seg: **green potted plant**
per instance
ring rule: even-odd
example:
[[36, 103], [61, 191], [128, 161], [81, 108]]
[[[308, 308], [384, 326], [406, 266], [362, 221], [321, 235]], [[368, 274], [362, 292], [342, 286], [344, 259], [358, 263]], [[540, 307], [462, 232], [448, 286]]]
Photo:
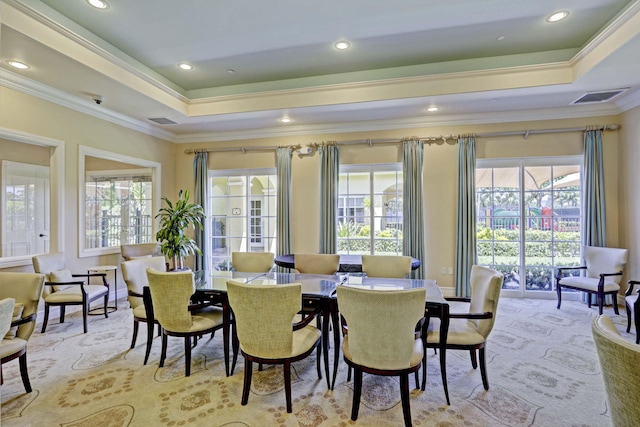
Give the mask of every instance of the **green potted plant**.
[[195, 229], [196, 225], [202, 226], [202, 221], [204, 217], [204, 208], [198, 204], [189, 203], [189, 190], [180, 190], [178, 194], [178, 199], [174, 204], [166, 196], [161, 199], [166, 203], [166, 207], [161, 208], [159, 212], [156, 216], [159, 220], [160, 228], [156, 234], [156, 239], [161, 245], [160, 251], [172, 261], [172, 270], [180, 270], [184, 269], [184, 257], [190, 255], [203, 253], [192, 238], [184, 233], [189, 228]]

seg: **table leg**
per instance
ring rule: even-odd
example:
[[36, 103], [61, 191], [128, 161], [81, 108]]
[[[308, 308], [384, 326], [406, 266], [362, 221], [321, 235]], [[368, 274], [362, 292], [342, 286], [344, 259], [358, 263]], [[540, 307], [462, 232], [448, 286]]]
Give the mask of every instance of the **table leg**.
[[442, 304], [440, 308], [440, 318], [441, 322], [440, 331], [440, 361], [441, 373], [442, 381], [446, 399], [448, 405], [450, 405], [450, 401], [449, 397], [447, 380], [446, 373], [446, 347], [449, 323], [449, 304]]
[[230, 369], [229, 349], [230, 331], [230, 324], [231, 316], [230, 312], [231, 310], [228, 301], [222, 303], [223, 317], [223, 341], [224, 355], [225, 371], [227, 377], [231, 375], [233, 370], [232, 368]]
[[329, 320], [331, 316], [329, 307], [324, 306], [322, 310], [322, 347], [324, 362], [325, 370], [325, 374], [327, 381], [327, 385], [330, 390], [331, 388], [331, 381], [329, 373], [329, 358], [328, 354], [329, 332]]
[[332, 298], [330, 311], [331, 313], [332, 322], [334, 338], [334, 365], [333, 376], [330, 389], [333, 390], [335, 385], [338, 369], [340, 350], [340, 336], [339, 315], [337, 303], [337, 300], [333, 299]]

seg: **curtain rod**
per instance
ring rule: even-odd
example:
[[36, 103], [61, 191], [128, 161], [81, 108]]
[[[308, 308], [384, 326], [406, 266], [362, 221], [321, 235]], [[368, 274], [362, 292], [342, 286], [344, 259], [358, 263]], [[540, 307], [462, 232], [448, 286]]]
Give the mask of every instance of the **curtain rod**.
[[[541, 129], [514, 131], [494, 132], [490, 133], [468, 134], [477, 138], [487, 138], [522, 135], [525, 140], [531, 135], [538, 134], [543, 134], [573, 132], [581, 132], [591, 130], [618, 130], [621, 126], [617, 124], [607, 124], [609, 125], [548, 129]], [[407, 137], [399, 139], [368, 139], [326, 142], [341, 145], [367, 145], [372, 146], [375, 144], [395, 144], [410, 140], [418, 140], [427, 142], [444, 141], [455, 139], [463, 135], [451, 134], [453, 135], [445, 135], [421, 137]], [[235, 147], [200, 149], [186, 149], [184, 154], [192, 154], [200, 152], [217, 152], [240, 151], [244, 153], [248, 151], [274, 151], [279, 147], [273, 146], [264, 147], [256, 146], [254, 147]], [[312, 143], [306, 145], [308, 146], [319, 146], [326, 143]], [[295, 145], [290, 147], [295, 150], [300, 149], [301, 145]]]

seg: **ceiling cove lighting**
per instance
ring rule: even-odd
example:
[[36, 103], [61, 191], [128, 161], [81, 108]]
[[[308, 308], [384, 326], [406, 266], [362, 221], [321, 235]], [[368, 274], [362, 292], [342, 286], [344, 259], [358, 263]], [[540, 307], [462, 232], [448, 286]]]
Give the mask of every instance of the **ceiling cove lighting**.
[[102, 0], [87, 0], [87, 3], [92, 6], [98, 9], [106, 9], [110, 6], [109, 5], [106, 1]]
[[560, 21], [564, 19], [569, 15], [569, 11], [559, 11], [552, 14], [546, 18], [546, 22], [552, 23]]
[[282, 123], [290, 123], [292, 122], [292, 118], [291, 120], [290, 118], [285, 116], [285, 117], [280, 118], [279, 121]]
[[7, 64], [17, 69], [23, 70], [25, 69], [29, 69], [30, 67], [26, 64], [22, 62], [15, 60], [9, 60], [8, 59]]
[[190, 71], [188, 70], [193, 70], [193, 66], [191, 64], [182, 62], [184, 63], [179, 63], [178, 66], [180, 69]]
[[334, 44], [334, 47], [339, 50], [345, 50], [350, 48], [351, 47], [351, 43], [343, 40], [344, 41], [339, 41]]
[[439, 111], [439, 107], [433, 106], [429, 106], [431, 107], [427, 107], [426, 110], [428, 112], [434, 112]]

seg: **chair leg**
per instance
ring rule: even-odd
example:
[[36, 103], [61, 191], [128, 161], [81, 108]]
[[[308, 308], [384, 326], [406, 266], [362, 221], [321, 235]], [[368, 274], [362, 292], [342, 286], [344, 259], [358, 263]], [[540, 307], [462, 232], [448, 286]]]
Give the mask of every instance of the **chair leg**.
[[286, 398], [286, 409], [287, 413], [292, 413], [292, 409], [291, 386], [291, 382], [290, 361], [286, 360], [284, 364], [284, 369], [283, 367], [284, 375], [285, 396]]
[[27, 393], [31, 393], [32, 389], [29, 378], [27, 364], [27, 353], [25, 352], [24, 354], [19, 357], [19, 363], [20, 371], [23, 383], [24, 386]]
[[360, 403], [362, 385], [362, 381], [363, 373], [361, 369], [354, 368], [354, 392], [352, 404], [351, 420], [356, 421], [358, 416]]
[[190, 336], [186, 336], [184, 341], [185, 355], [185, 376], [188, 377], [190, 376], [191, 360], [191, 338]]
[[161, 356], [160, 360], [159, 367], [163, 367], [165, 362], [167, 346], [167, 336], [163, 331], [162, 336], [162, 343]]
[[487, 376], [486, 365], [485, 349], [484, 347], [479, 349], [480, 366], [481, 374], [483, 385], [485, 390], [489, 390], [489, 385]]
[[351, 366], [348, 366], [347, 375], [347, 381], [348, 383], [351, 379], [351, 376], [352, 370]]
[[319, 379], [322, 379], [321, 363], [322, 351], [322, 343], [320, 343], [317, 347], [317, 354], [316, 361], [318, 376]]
[[[108, 318], [108, 292], [104, 297], [104, 312], [105, 318]], [[117, 306], [117, 302], [116, 300], [116, 304]]]
[[60, 308], [60, 322], [58, 323], [64, 323], [66, 307], [65, 305], [61, 305]]
[[89, 305], [88, 303], [83, 305], [83, 310], [82, 308], [83, 314], [83, 327], [84, 333], [87, 333], [88, 331], [88, 317]]
[[629, 333], [630, 333], [631, 323], [631, 317], [632, 315], [631, 310], [628, 304], [625, 304], [625, 306], [627, 317], [627, 327], [626, 332]]
[[602, 315], [603, 313], [603, 309], [604, 295], [603, 295], [599, 293], [597, 295], [597, 306], [598, 304], [599, 315]]
[[409, 390], [409, 384], [408, 374], [401, 374], [400, 377], [400, 386], [401, 398], [405, 427], [411, 427], [412, 425], [410, 409]]
[[617, 315], [619, 315], [619, 310], [617, 300], [617, 294], [612, 294], [612, 302], [614, 310], [614, 313]]
[[[145, 355], [143, 365], [146, 365], [147, 362], [149, 357], [153, 340], [154, 328], [154, 322], [146, 322], [147, 324], [147, 337]], [[158, 332], [160, 336], [160, 327], [158, 324]]]
[[251, 385], [252, 377], [252, 362], [249, 358], [245, 357], [244, 381], [243, 388], [241, 403], [243, 406], [247, 404]]
[[477, 369], [477, 364], [478, 366], [476, 353], [475, 349], [471, 349], [470, 352], [471, 362], [473, 369]]
[[558, 283], [556, 286], [557, 298], [557, 309], [560, 309], [561, 305], [562, 298], [561, 293], [561, 287]]
[[135, 346], [135, 345], [137, 338], [138, 333], [139, 323], [138, 321], [134, 320], [133, 325], [133, 332], [132, 341], [130, 347], [132, 350]]
[[49, 305], [45, 303], [45, 307], [44, 308], [45, 310], [43, 324], [41, 331], [41, 333], [43, 333], [45, 332], [48, 321], [49, 315]]
[[636, 308], [634, 308], [634, 320], [636, 331], [636, 344], [640, 344], [640, 315], [639, 311], [636, 306]]

